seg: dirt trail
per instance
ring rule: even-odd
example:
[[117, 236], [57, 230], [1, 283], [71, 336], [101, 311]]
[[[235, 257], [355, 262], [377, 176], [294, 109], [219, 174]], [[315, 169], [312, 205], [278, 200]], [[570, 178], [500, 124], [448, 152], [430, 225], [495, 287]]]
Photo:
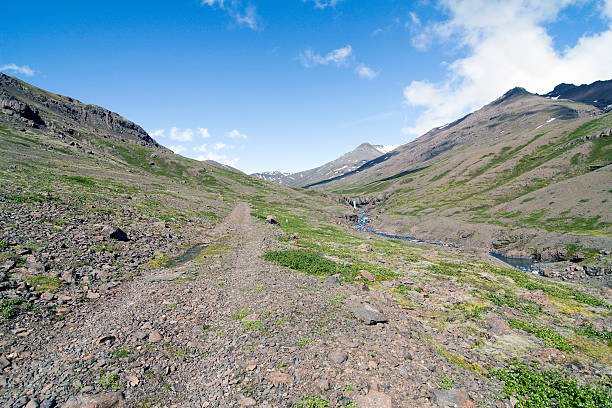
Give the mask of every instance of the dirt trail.
[[[310, 395], [320, 395], [335, 403], [347, 398], [362, 398], [362, 408], [367, 408], [364, 394], [385, 399], [382, 406], [429, 406], [439, 375], [462, 379], [465, 392], [491, 402], [498, 390], [483, 387], [482, 378], [459, 368], [440, 356], [433, 345], [420, 339], [413, 330], [424, 330], [418, 321], [394, 304], [387, 292], [362, 292], [353, 285], [340, 285], [271, 264], [261, 259], [264, 248], [274, 241], [274, 227], [256, 223], [247, 204], [241, 203], [204, 240], [210, 244], [197, 259], [170, 270], [153, 271], [108, 291], [101, 298], [87, 301], [50, 327], [10, 339], [23, 350], [15, 359], [0, 398], [3, 406], [21, 407], [34, 396], [43, 404], [54, 399], [59, 406], [69, 397], [80, 393], [97, 394], [121, 389], [129, 407], [173, 406], [178, 407], [289, 406]], [[389, 324], [366, 326], [350, 315], [347, 303], [357, 298], [379, 304], [389, 319]]]

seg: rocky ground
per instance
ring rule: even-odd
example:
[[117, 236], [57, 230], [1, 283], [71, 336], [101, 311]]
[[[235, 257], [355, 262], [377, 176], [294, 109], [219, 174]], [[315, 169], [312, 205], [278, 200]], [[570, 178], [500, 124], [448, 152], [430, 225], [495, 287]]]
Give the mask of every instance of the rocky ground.
[[[459, 315], [447, 314], [447, 324], [435, 328], [427, 320], [440, 311], [439, 304], [459, 305], [466, 294], [461, 286], [449, 281], [443, 289], [434, 283], [421, 284], [407, 273], [401, 279], [372, 284], [341, 282], [333, 277], [324, 279], [296, 272], [260, 259], [265, 249], [278, 248], [279, 228], [255, 221], [246, 203], [237, 204], [229, 216], [212, 230], [202, 230], [198, 240], [207, 246], [194, 259], [171, 268], [142, 269], [130, 280], [97, 289], [95, 293], [83, 287], [71, 287], [71, 294], [40, 293], [59, 314], [48, 320], [31, 311], [2, 323], [2, 369], [0, 399], [6, 407], [113, 406], [122, 403], [136, 407], [166, 406], [170, 407], [291, 406], [312, 395], [327, 399], [332, 406], [344, 406], [351, 401], [359, 407], [460, 406], [512, 407], [514, 401], [502, 398], [501, 383], [484, 375], [487, 369], [501, 365], [493, 350], [497, 336], [504, 341], [519, 341], [505, 320], [513, 311], [500, 315], [489, 311], [473, 320], [473, 325], [488, 328], [492, 349], [475, 345], [476, 331], [466, 331]], [[554, 361], [574, 370], [583, 380], [594, 380], [610, 374], [610, 365], [591, 370], [554, 348], [535, 345], [531, 353], [544, 364]], [[408, 301], [417, 307], [406, 307], [406, 298], [397, 297], [391, 289], [400, 285], [412, 285], [422, 288], [409, 294]], [[34, 298], [34, 306], [43, 302]], [[458, 362], [469, 361], [470, 367]]]

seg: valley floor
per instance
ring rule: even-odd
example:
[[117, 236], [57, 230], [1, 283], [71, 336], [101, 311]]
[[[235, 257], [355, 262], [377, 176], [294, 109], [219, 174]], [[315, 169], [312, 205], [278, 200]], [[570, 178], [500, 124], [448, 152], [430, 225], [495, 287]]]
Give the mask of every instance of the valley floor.
[[[460, 304], [465, 295], [462, 286], [451, 280], [443, 285], [435, 281], [410, 294], [410, 300], [399, 301], [388, 286], [345, 283], [300, 273], [261, 259], [265, 250], [276, 247], [279, 229], [255, 220], [247, 203], [238, 203], [229, 215], [213, 229], [202, 233], [201, 241], [208, 244], [195, 259], [174, 268], [157, 268], [104, 292], [100, 298], [83, 301], [74, 311], [42, 327], [19, 327], [20, 323], [2, 323], [2, 346], [11, 350], [0, 378], [0, 405], [10, 407], [60, 406], [72, 397], [65, 406], [109, 406], [125, 397], [125, 405], [132, 407], [224, 407], [239, 406], [288, 407], [306, 401], [330, 401], [331, 406], [375, 407], [482, 406], [510, 407], [516, 402], [503, 398], [503, 383], [487, 376], [485, 367], [499, 367], [494, 346], [479, 348], [466, 325], [453, 322], [462, 316], [460, 312], [447, 314], [446, 323], [436, 328], [426, 321], [439, 312], [438, 304]], [[481, 318], [493, 333], [487, 338], [493, 342], [499, 333], [503, 342], [533, 344], [514, 335], [503, 319], [490, 312]], [[365, 301], [388, 317], [388, 322], [369, 326], [354, 318], [354, 309]], [[533, 356], [546, 362], [565, 358], [556, 348], [535, 346]], [[76, 394], [95, 395], [88, 400], [107, 405], [83, 405], [87, 398], [75, 399]], [[583, 377], [589, 379], [595, 373], [588, 369]], [[405, 284], [419, 276], [402, 277]]]

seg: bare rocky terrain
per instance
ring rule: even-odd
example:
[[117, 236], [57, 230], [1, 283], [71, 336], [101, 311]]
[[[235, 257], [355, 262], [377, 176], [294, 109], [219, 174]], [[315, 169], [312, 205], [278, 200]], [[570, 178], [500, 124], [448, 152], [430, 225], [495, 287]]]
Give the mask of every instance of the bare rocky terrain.
[[[0, 115], [0, 294], [0, 405], [8, 407], [307, 407], [495, 407], [554, 406], [574, 400], [573, 406], [605, 407], [612, 401], [611, 321], [612, 293], [608, 287], [565, 282], [518, 271], [475, 251], [383, 238], [353, 229], [342, 195], [284, 187], [207, 163], [183, 158], [156, 144], [134, 124], [102, 109], [78, 103], [2, 76], [2, 85], [10, 105]], [[121, 124], [119, 128], [81, 119], [90, 110]], [[66, 103], [66, 118], [42, 97]], [[590, 405], [575, 405], [578, 397]]]

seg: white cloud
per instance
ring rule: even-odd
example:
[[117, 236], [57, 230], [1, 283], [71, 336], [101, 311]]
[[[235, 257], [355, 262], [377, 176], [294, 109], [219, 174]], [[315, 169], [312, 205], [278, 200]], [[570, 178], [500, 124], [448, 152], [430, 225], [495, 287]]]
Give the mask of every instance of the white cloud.
[[238, 130], [235, 129], [227, 133], [227, 136], [231, 138], [238, 139], [248, 139], [248, 135], [244, 134], [241, 134]]
[[190, 128], [186, 128], [183, 130], [177, 127], [171, 127], [169, 136], [171, 140], [179, 141], [183, 142], [192, 141], [193, 139], [194, 134], [192, 130]]
[[213, 147], [214, 150], [217, 151], [218, 151], [229, 146], [222, 142], [217, 142]]
[[207, 144], [205, 143], [199, 146], [194, 147], [193, 150], [196, 151], [203, 152], [207, 152]]
[[35, 71], [29, 67], [30, 66], [24, 65], [20, 66], [14, 63], [9, 63], [11, 64], [6, 64], [2, 66], [0, 66], [0, 71], [9, 71], [22, 74], [28, 76], [32, 76], [34, 75], [36, 71]]
[[203, 138], [207, 138], [211, 136], [208, 129], [206, 128], [198, 128], [197, 130], [199, 135]]
[[182, 152], [186, 151], [186, 147], [184, 146], [179, 145], [175, 145], [173, 146], [169, 146], [169, 149], [173, 151], [173, 152], [177, 154], [181, 154]]
[[150, 132], [149, 133], [150, 136], [154, 138], [159, 137], [165, 137], [165, 129], [158, 129]]
[[374, 71], [369, 67], [363, 64], [360, 64], [356, 67], [355, 71], [358, 75], [360, 77], [366, 79], [370, 79], [370, 80], [374, 79], [379, 75], [380, 71]]
[[335, 7], [341, 0], [301, 0], [304, 2], [313, 1], [316, 8], [323, 9], [327, 8], [328, 7]]
[[205, 6], [216, 7], [228, 13], [229, 16], [239, 25], [246, 26], [253, 30], [258, 30], [261, 26], [261, 18], [257, 13], [256, 8], [250, 4], [244, 7], [241, 0], [202, 0], [200, 5]]
[[602, 10], [605, 16], [606, 16], [610, 19], [612, 19], [612, 0], [606, 0], [602, 5]]
[[240, 159], [238, 158], [230, 158], [226, 155], [213, 152], [209, 152], [205, 155], [200, 155], [196, 157], [196, 160], [200, 161], [213, 160], [220, 163], [230, 166], [234, 167]]
[[313, 66], [334, 64], [338, 66], [346, 66], [351, 58], [352, 56], [352, 49], [351, 45], [347, 45], [347, 46], [333, 50], [324, 56], [317, 54], [312, 50], [308, 49], [300, 53], [299, 57], [303, 66], [307, 68]]
[[[531, 92], [545, 93], [561, 82], [580, 84], [611, 78], [612, 72], [612, 27], [600, 33], [586, 34], [578, 40], [576, 44], [560, 52], [554, 49], [553, 41], [543, 24], [555, 20], [562, 9], [571, 3], [576, 3], [582, 0], [441, 0], [441, 4], [449, 12], [450, 18], [429, 28], [432, 35], [451, 44], [460, 44], [467, 52], [466, 56], [450, 62], [447, 66], [446, 78], [438, 83], [414, 80], [403, 91], [406, 104], [425, 108], [415, 122], [402, 130], [407, 134], [417, 135], [457, 119], [491, 101], [513, 87], [520, 86]], [[612, 9], [608, 0], [605, 7]]]

